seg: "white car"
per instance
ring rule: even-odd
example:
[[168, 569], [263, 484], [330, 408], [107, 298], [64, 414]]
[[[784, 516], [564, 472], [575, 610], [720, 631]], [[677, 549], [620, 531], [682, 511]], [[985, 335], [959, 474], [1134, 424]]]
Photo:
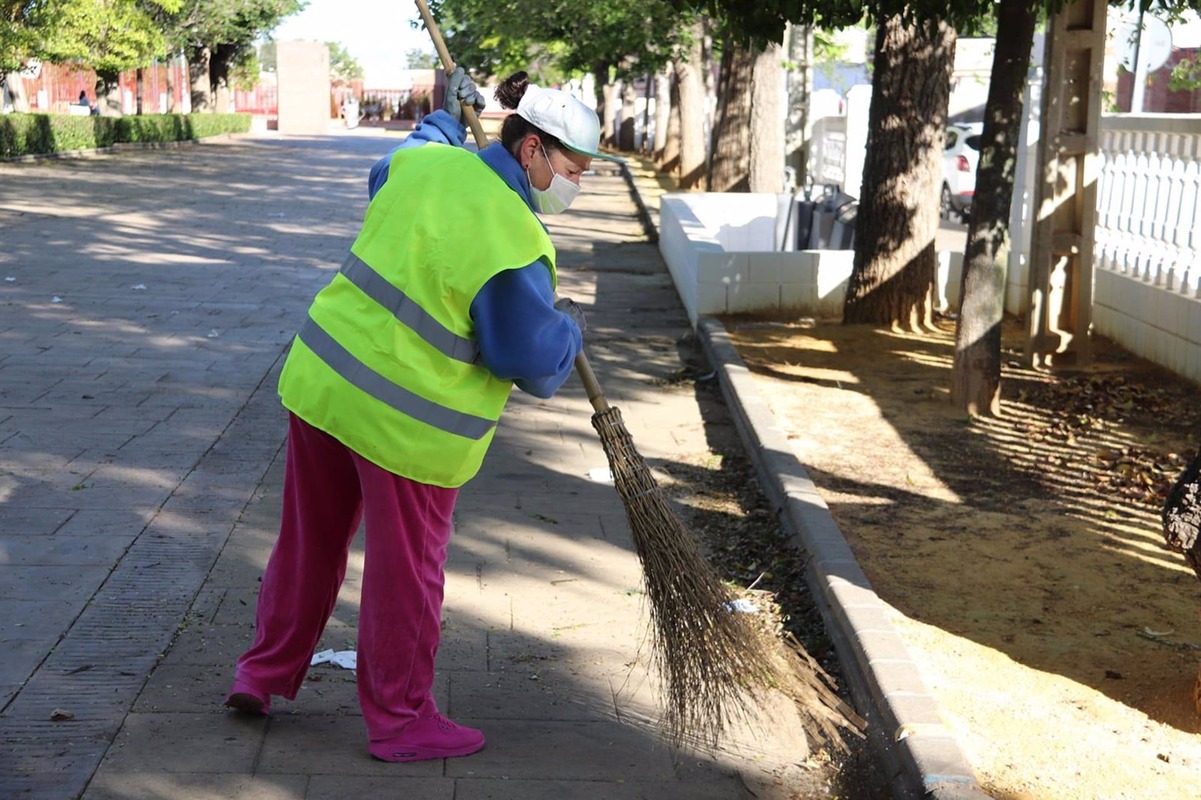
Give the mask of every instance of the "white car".
[[942, 181], [940, 199], [940, 212], [943, 219], [957, 219], [961, 221], [969, 214], [975, 189], [976, 171], [980, 156], [982, 123], [951, 124], [947, 129], [943, 156]]

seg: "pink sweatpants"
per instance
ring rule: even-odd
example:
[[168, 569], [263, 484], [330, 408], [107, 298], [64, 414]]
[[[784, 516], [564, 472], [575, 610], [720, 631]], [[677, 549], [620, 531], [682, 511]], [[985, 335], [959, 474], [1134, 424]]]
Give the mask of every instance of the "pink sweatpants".
[[329, 435], [290, 415], [280, 534], [267, 566], [258, 598], [255, 643], [237, 662], [237, 679], [262, 692], [294, 699], [305, 677], [315, 647], [332, 612], [346, 571], [348, 551], [361, 519], [365, 518], [366, 546], [357, 649], [357, 684], [360, 703], [370, 741], [394, 738], [410, 720], [437, 712], [431, 692], [440, 630], [446, 553], [452, 529], [452, 514], [458, 491], [415, 482], [395, 475], [362, 458]]

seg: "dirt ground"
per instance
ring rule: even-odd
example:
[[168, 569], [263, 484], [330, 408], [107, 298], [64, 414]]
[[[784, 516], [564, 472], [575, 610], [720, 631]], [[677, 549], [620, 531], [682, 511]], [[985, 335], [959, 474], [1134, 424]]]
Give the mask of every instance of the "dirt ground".
[[1163, 495], [1201, 440], [1201, 390], [1098, 339], [1090, 367], [1041, 371], [1019, 367], [1022, 331], [1007, 322], [1002, 418], [972, 421], [948, 403], [954, 323], [922, 336], [830, 322], [776, 323], [726, 321], [730, 334], [882, 600], [895, 610], [894, 622], [988, 793], [1007, 800], [1061, 800], [1201, 797], [1201, 719], [1193, 695], [1201, 654], [1201, 583], [1180, 557], [1164, 548], [1159, 516]]

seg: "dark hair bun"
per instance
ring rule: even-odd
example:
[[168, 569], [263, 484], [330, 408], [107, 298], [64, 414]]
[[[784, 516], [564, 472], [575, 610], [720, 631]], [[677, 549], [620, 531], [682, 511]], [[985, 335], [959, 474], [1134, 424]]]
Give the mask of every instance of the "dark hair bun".
[[529, 84], [529, 75], [524, 71], [518, 71], [503, 80], [494, 93], [495, 99], [499, 101], [503, 108], [510, 109], [516, 109]]

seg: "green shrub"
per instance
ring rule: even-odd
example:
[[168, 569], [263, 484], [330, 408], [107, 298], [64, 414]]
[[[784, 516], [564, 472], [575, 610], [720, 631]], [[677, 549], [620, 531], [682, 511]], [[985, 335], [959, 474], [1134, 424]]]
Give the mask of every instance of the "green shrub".
[[188, 141], [223, 134], [248, 132], [251, 125], [251, 116], [247, 114], [150, 115], [117, 117], [95, 117], [15, 113], [0, 116], [0, 158], [101, 148], [120, 143]]

